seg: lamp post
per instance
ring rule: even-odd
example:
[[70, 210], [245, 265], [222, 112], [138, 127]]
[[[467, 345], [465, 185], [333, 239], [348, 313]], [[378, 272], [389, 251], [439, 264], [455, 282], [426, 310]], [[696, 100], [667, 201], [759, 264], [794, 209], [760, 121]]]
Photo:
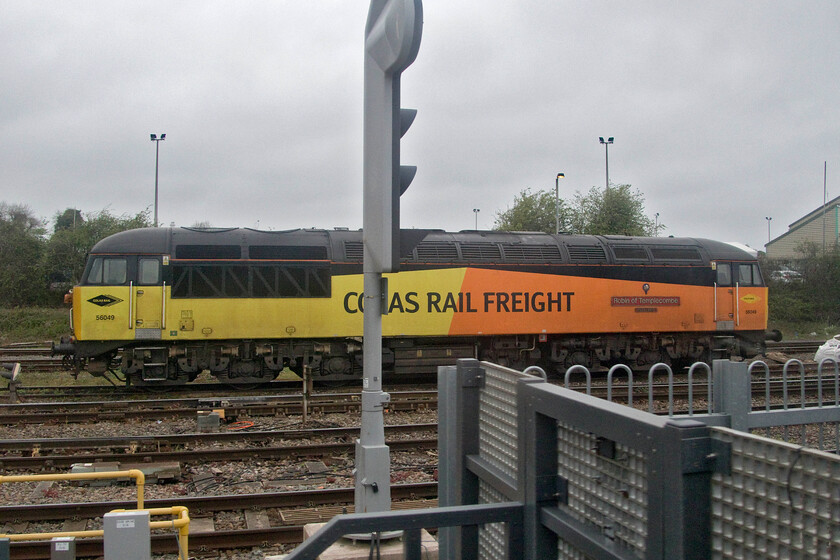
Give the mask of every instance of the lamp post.
[[154, 227], [158, 227], [158, 173], [159, 151], [159, 142], [165, 140], [166, 134], [164, 133], [158, 138], [156, 134], [150, 134], [151, 141], [156, 142], [155, 174], [155, 187], [154, 210]]
[[480, 211], [480, 209], [476, 208], [474, 208], [473, 211], [475, 215], [475, 230], [478, 230], [478, 214]]
[[610, 182], [609, 181], [609, 169], [608, 150], [608, 146], [614, 142], [614, 137], [610, 137], [606, 140], [602, 137], [598, 137], [601, 144], [605, 145], [606, 157], [606, 188], [609, 189]]
[[559, 179], [565, 177], [564, 173], [560, 172], [562, 173], [557, 173], [555, 183], [555, 234], [559, 234]]
[[768, 244], [770, 243], [771, 239], [770, 223], [772, 219], [772, 217], [765, 217], [766, 221], [767, 219], [768, 235]]

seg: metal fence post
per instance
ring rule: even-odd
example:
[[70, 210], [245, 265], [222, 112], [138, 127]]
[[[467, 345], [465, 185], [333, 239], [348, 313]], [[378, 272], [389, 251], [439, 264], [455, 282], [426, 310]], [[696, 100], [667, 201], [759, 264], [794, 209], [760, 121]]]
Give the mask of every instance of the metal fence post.
[[[438, 499], [440, 507], [470, 504], [476, 504], [478, 500], [478, 478], [466, 469], [466, 456], [479, 453], [479, 393], [484, 381], [484, 373], [477, 359], [459, 359], [456, 366], [446, 366], [438, 368], [438, 399], [439, 425], [448, 427], [438, 433], [439, 449], [439, 477]], [[460, 527], [448, 527], [440, 529], [439, 557], [443, 560], [457, 560], [461, 558], [475, 558], [477, 554], [478, 526]]]
[[715, 463], [709, 427], [698, 420], [670, 420], [663, 430], [660, 444], [662, 452], [657, 454], [661, 462], [658, 494], [661, 501], [661, 517], [650, 528], [652, 538], [662, 543], [663, 558], [679, 558], [685, 560], [706, 560], [711, 555], [711, 478]]
[[713, 409], [714, 413], [728, 414], [730, 419], [729, 427], [735, 430], [749, 432], [748, 416], [752, 408], [752, 399], [750, 379], [747, 362], [732, 362], [728, 360], [713, 360]]
[[[524, 505], [522, 535], [523, 544], [522, 555], [525, 560], [540, 560], [544, 558], [556, 557], [558, 542], [557, 535], [542, 524], [540, 518], [542, 506], [556, 507], [562, 494], [558, 474], [558, 431], [557, 420], [540, 413], [534, 403], [540, 399], [539, 393], [527, 390], [531, 384], [527, 381], [519, 381], [517, 396], [519, 457], [517, 488], [520, 500]], [[516, 557], [513, 550], [510, 558]]]

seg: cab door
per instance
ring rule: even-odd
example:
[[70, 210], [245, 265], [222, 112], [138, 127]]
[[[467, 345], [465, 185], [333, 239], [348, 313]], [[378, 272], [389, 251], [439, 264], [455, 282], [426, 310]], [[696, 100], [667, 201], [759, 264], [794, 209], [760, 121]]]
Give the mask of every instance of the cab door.
[[139, 256], [137, 262], [137, 269], [136, 282], [132, 289], [132, 302], [135, 339], [161, 339], [161, 333], [164, 328], [165, 304], [161, 270], [161, 258], [154, 256]]
[[736, 309], [735, 305], [736, 297], [733, 276], [732, 263], [718, 261], [713, 263], [716, 274], [714, 289], [715, 289], [715, 317], [716, 329], [719, 331], [731, 331], [735, 329], [736, 324]]

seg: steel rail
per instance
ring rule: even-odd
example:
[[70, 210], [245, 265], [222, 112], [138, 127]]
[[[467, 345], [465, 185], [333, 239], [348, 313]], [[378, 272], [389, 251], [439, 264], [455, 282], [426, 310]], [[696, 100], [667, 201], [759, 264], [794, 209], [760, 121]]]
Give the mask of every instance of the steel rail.
[[[264, 441], [280, 439], [329, 438], [358, 437], [359, 426], [329, 428], [260, 430], [256, 431], [231, 431], [212, 433], [171, 434], [163, 435], [97, 437], [83, 438], [41, 438], [0, 440], [0, 453], [14, 451], [36, 451], [41, 454], [51, 450], [80, 450], [109, 448], [114, 449], [123, 449], [128, 457], [144, 448], [155, 450], [184, 446], [219, 442]], [[385, 433], [396, 434], [437, 431], [437, 423], [385, 425]]]
[[[7, 471], [36, 469], [40, 471], [59, 468], [67, 468], [77, 463], [86, 462], [119, 462], [123, 464], [153, 463], [160, 462], [192, 462], [196, 461], [209, 462], [239, 461], [253, 459], [284, 459], [308, 457], [320, 457], [332, 454], [352, 454], [355, 449], [355, 442], [251, 448], [219, 448], [195, 450], [141, 452], [129, 455], [122, 453], [99, 453], [84, 455], [51, 455], [40, 457], [29, 457], [7, 456], [0, 457], [0, 468]], [[411, 451], [421, 449], [437, 449], [437, 437], [419, 439], [391, 440], [386, 442], [392, 451]]]
[[[192, 513], [239, 510], [254, 508], [266, 509], [275, 508], [292, 508], [311, 507], [320, 505], [352, 503], [354, 499], [354, 488], [335, 488], [284, 492], [276, 492], [193, 497], [179, 496], [163, 499], [146, 499], [144, 503], [149, 508], [170, 507], [174, 505], [187, 506]], [[0, 522], [7, 523], [59, 520], [74, 518], [92, 518], [99, 517], [114, 509], [130, 509], [137, 504], [133, 500], [132, 501], [96, 502], [0, 506]], [[432, 482], [400, 484], [392, 485], [392, 499], [403, 500], [437, 497], [437, 482]]]

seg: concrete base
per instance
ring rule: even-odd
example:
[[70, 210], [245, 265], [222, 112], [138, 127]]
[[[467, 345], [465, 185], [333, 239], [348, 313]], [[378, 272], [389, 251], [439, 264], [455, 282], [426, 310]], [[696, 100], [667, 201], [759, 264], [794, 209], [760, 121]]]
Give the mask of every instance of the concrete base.
[[[362, 541], [352, 541], [343, 537], [318, 557], [322, 560], [368, 560], [370, 552], [370, 542]], [[385, 560], [403, 560], [403, 542], [401, 538], [380, 542], [380, 559]], [[425, 560], [438, 560], [438, 542], [425, 530], [421, 530], [421, 557]], [[304, 525], [304, 540], [311, 538], [325, 523], [313, 523]]]

